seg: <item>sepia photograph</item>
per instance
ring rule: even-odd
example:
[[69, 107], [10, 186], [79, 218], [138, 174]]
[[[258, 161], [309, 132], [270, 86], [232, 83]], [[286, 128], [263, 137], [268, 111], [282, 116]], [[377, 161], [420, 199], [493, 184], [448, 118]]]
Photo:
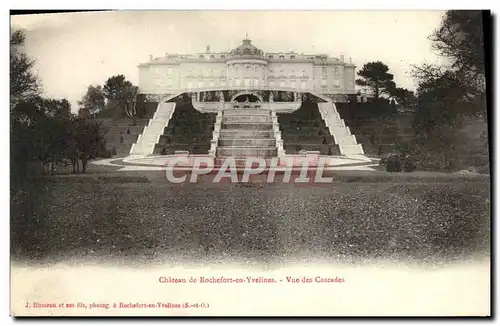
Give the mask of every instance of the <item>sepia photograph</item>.
[[491, 163], [492, 123], [491, 82], [492, 12], [485, 10], [107, 10], [45, 13], [10, 11], [10, 316], [14, 317], [70, 316], [249, 317], [491, 317]]

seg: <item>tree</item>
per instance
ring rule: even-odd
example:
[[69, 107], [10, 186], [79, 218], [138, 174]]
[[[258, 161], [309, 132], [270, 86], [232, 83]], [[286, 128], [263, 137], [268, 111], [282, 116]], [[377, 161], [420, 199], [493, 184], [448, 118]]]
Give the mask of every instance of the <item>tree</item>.
[[22, 101], [26, 101], [36, 96], [40, 93], [40, 86], [38, 77], [33, 71], [35, 61], [29, 58], [23, 51], [23, 47], [25, 39], [25, 33], [21, 30], [16, 30], [11, 33], [10, 40], [10, 105], [11, 113], [18, 103]]
[[124, 90], [124, 109], [125, 113], [128, 117], [132, 117], [136, 115], [137, 113], [137, 100], [139, 88], [137, 86], [129, 85], [131, 86], [126, 86]]
[[450, 10], [445, 14], [440, 27], [429, 37], [433, 43], [433, 48], [440, 52], [440, 54], [451, 60], [452, 66], [458, 70], [466, 70], [478, 74], [484, 75], [485, 68], [484, 63], [484, 42], [482, 11], [466, 10]]
[[94, 117], [100, 112], [104, 111], [106, 106], [104, 90], [103, 90], [102, 86], [98, 85], [97, 86], [89, 85], [86, 92], [78, 103], [80, 110], [87, 112], [90, 116]]
[[[433, 47], [443, 56], [449, 59], [450, 65], [441, 66], [425, 64], [414, 68], [413, 75], [418, 81], [417, 93], [418, 97], [414, 119], [419, 154], [427, 161], [437, 160], [440, 167], [451, 168], [462, 168], [477, 164], [483, 164], [488, 161], [487, 143], [486, 148], [479, 136], [487, 132], [485, 91], [484, 74], [484, 42], [482, 30], [482, 13], [477, 11], [448, 11], [444, 16], [440, 26], [430, 37]], [[472, 132], [463, 132], [471, 124], [478, 126]]]
[[386, 92], [387, 88], [392, 86], [391, 82], [393, 81], [393, 74], [388, 73], [389, 69], [387, 65], [379, 61], [366, 63], [363, 67], [358, 73], [361, 78], [356, 80], [356, 85], [368, 87], [373, 91], [374, 98], [377, 100], [382, 92]]
[[126, 80], [125, 75], [117, 75], [109, 78], [106, 82], [103, 89], [105, 97], [108, 101], [107, 107], [111, 114], [116, 116], [117, 115], [131, 117], [135, 116], [137, 113], [138, 94], [139, 92], [138, 87], [133, 85], [130, 81]]
[[485, 91], [485, 66], [483, 20], [483, 14], [481, 11], [465, 10], [449, 10], [444, 16], [441, 25], [430, 37], [433, 44], [433, 48], [443, 56], [450, 60], [451, 66], [464, 86], [467, 86], [467, 92], [472, 96], [482, 95]]
[[[96, 158], [98, 153], [99, 149], [103, 147], [104, 140], [99, 123], [98, 122], [80, 117], [75, 117], [69, 121], [68, 128], [69, 132], [66, 144], [66, 156], [71, 160], [73, 168], [73, 173], [80, 173], [78, 172], [86, 173], [87, 165], [90, 159]], [[82, 162], [80, 171], [80, 160]]]
[[416, 102], [416, 97], [414, 92], [402, 87], [396, 87], [394, 83], [394, 86], [389, 87], [387, 90], [389, 94], [389, 97], [397, 102], [397, 104], [404, 108], [412, 108], [415, 106]]
[[452, 127], [456, 120], [465, 100], [462, 88], [459, 81], [451, 71], [447, 71], [440, 75], [420, 81], [418, 89], [419, 94], [415, 119], [415, 124], [417, 128], [427, 132], [445, 126]]

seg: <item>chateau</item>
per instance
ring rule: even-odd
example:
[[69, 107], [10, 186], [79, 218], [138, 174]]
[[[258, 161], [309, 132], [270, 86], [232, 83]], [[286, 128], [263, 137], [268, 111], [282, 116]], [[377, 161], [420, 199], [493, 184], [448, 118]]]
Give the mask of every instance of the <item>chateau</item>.
[[189, 162], [204, 155], [216, 165], [225, 164], [229, 158], [237, 158], [241, 164], [247, 157], [258, 157], [268, 162], [274, 158], [284, 161], [308, 160], [317, 161], [320, 156], [329, 160], [329, 164], [365, 164], [370, 160], [364, 156], [364, 150], [337, 110], [336, 103], [348, 106], [355, 94], [355, 66], [350, 62], [345, 62], [344, 57], [332, 58], [325, 54], [283, 53], [267, 53], [252, 44], [251, 39], [245, 38], [239, 46], [228, 52], [211, 52], [208, 45], [204, 53], [190, 54], [171, 54], [158, 58], [150, 57], [149, 61], [139, 65], [139, 88], [141, 93], [149, 96], [156, 106], [156, 110], [130, 150], [130, 154], [137, 156], [154, 156], [145, 160], [166, 160], [177, 155], [184, 155]]
[[278, 89], [305, 92], [312, 92], [330, 97], [336, 101], [345, 101], [345, 95], [355, 94], [355, 66], [350, 62], [345, 62], [343, 55], [338, 58], [332, 58], [325, 54], [310, 54], [290, 52], [267, 53], [252, 44], [251, 39], [245, 38], [241, 45], [229, 52], [211, 52], [210, 46], [206, 46], [206, 52], [193, 54], [167, 54], [162, 57], [153, 58], [151, 54], [149, 61], [139, 65], [139, 85], [141, 92], [146, 94], [167, 95], [189, 91], [215, 89]]

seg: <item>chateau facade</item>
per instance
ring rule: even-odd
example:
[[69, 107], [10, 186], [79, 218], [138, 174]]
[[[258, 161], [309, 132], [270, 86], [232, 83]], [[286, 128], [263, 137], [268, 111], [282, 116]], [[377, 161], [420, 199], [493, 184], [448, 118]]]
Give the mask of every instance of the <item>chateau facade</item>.
[[250, 39], [245, 38], [241, 45], [229, 52], [211, 52], [208, 45], [205, 52], [193, 54], [167, 54], [162, 57], [153, 58], [150, 54], [149, 62], [139, 64], [139, 86], [141, 93], [156, 95], [169, 95], [187, 91], [227, 89], [250, 89], [271, 90], [278, 89], [305, 92], [313, 92], [342, 100], [345, 96], [355, 94], [355, 66], [350, 61], [345, 63], [343, 55], [338, 58], [333, 58], [323, 54], [308, 54], [291, 52], [285, 53], [266, 53], [252, 44]]

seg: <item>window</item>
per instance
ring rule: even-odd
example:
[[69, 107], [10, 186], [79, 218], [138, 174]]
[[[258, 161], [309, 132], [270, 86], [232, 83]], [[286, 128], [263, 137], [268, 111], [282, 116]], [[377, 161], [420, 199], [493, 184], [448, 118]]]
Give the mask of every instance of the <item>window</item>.
[[251, 83], [250, 84], [251, 80], [249, 78], [245, 78], [245, 86], [248, 87], [249, 87]]
[[166, 87], [171, 88], [172, 86], [172, 80], [171, 79], [167, 79], [166, 82]]
[[170, 75], [172, 74], [172, 67], [168, 67], [167, 70], [167, 74]]
[[328, 67], [324, 66], [322, 68], [322, 73], [325, 74], [327, 73], [327, 68]]
[[279, 57], [280, 59], [284, 59], [286, 57], [284, 55], [280, 55]]
[[327, 80], [326, 79], [322, 79], [321, 84], [322, 85], [326, 85], [327, 84]]
[[255, 78], [254, 81], [254, 86], [258, 86], [259, 84], [259, 79]]
[[164, 84], [164, 80], [162, 79], [155, 79], [155, 83], [157, 87], [162, 87]]
[[280, 87], [285, 87], [285, 82], [283, 81], [280, 82]]
[[187, 87], [188, 89], [192, 89], [193, 87], [193, 83], [192, 82], [188, 82]]
[[226, 86], [226, 81], [225, 80], [221, 80], [220, 83], [221, 86]]
[[334, 79], [334, 86], [338, 88], [340, 87], [340, 80], [336, 79], [335, 81]]
[[339, 73], [339, 67], [338, 66], [334, 66], [334, 73], [337, 74]]
[[269, 86], [273, 86], [274, 87], [275, 86], [275, 82], [273, 81], [269, 81]]
[[271, 59], [275, 57], [273, 55], [269, 55], [269, 56], [267, 57]]
[[225, 55], [222, 55], [219, 57], [224, 58], [225, 58]]
[[199, 58], [202, 59], [205, 57], [203, 55], [199, 55]]
[[291, 59], [295, 59], [295, 55], [291, 55], [290, 58]]
[[210, 59], [215, 59], [215, 56], [214, 55], [210, 55]]
[[199, 88], [202, 88], [204, 86], [204, 82], [202, 81], [200, 81], [198, 85], [199, 85]]
[[291, 82], [291, 87], [294, 88], [296, 87], [296, 82], [297, 81], [293, 80]]
[[301, 87], [302, 89], [306, 89], [306, 82], [302, 81], [304, 82], [301, 82]]
[[234, 80], [235, 82], [235, 86], [240, 86], [241, 84], [241, 80], [239, 78], [235, 78]]

